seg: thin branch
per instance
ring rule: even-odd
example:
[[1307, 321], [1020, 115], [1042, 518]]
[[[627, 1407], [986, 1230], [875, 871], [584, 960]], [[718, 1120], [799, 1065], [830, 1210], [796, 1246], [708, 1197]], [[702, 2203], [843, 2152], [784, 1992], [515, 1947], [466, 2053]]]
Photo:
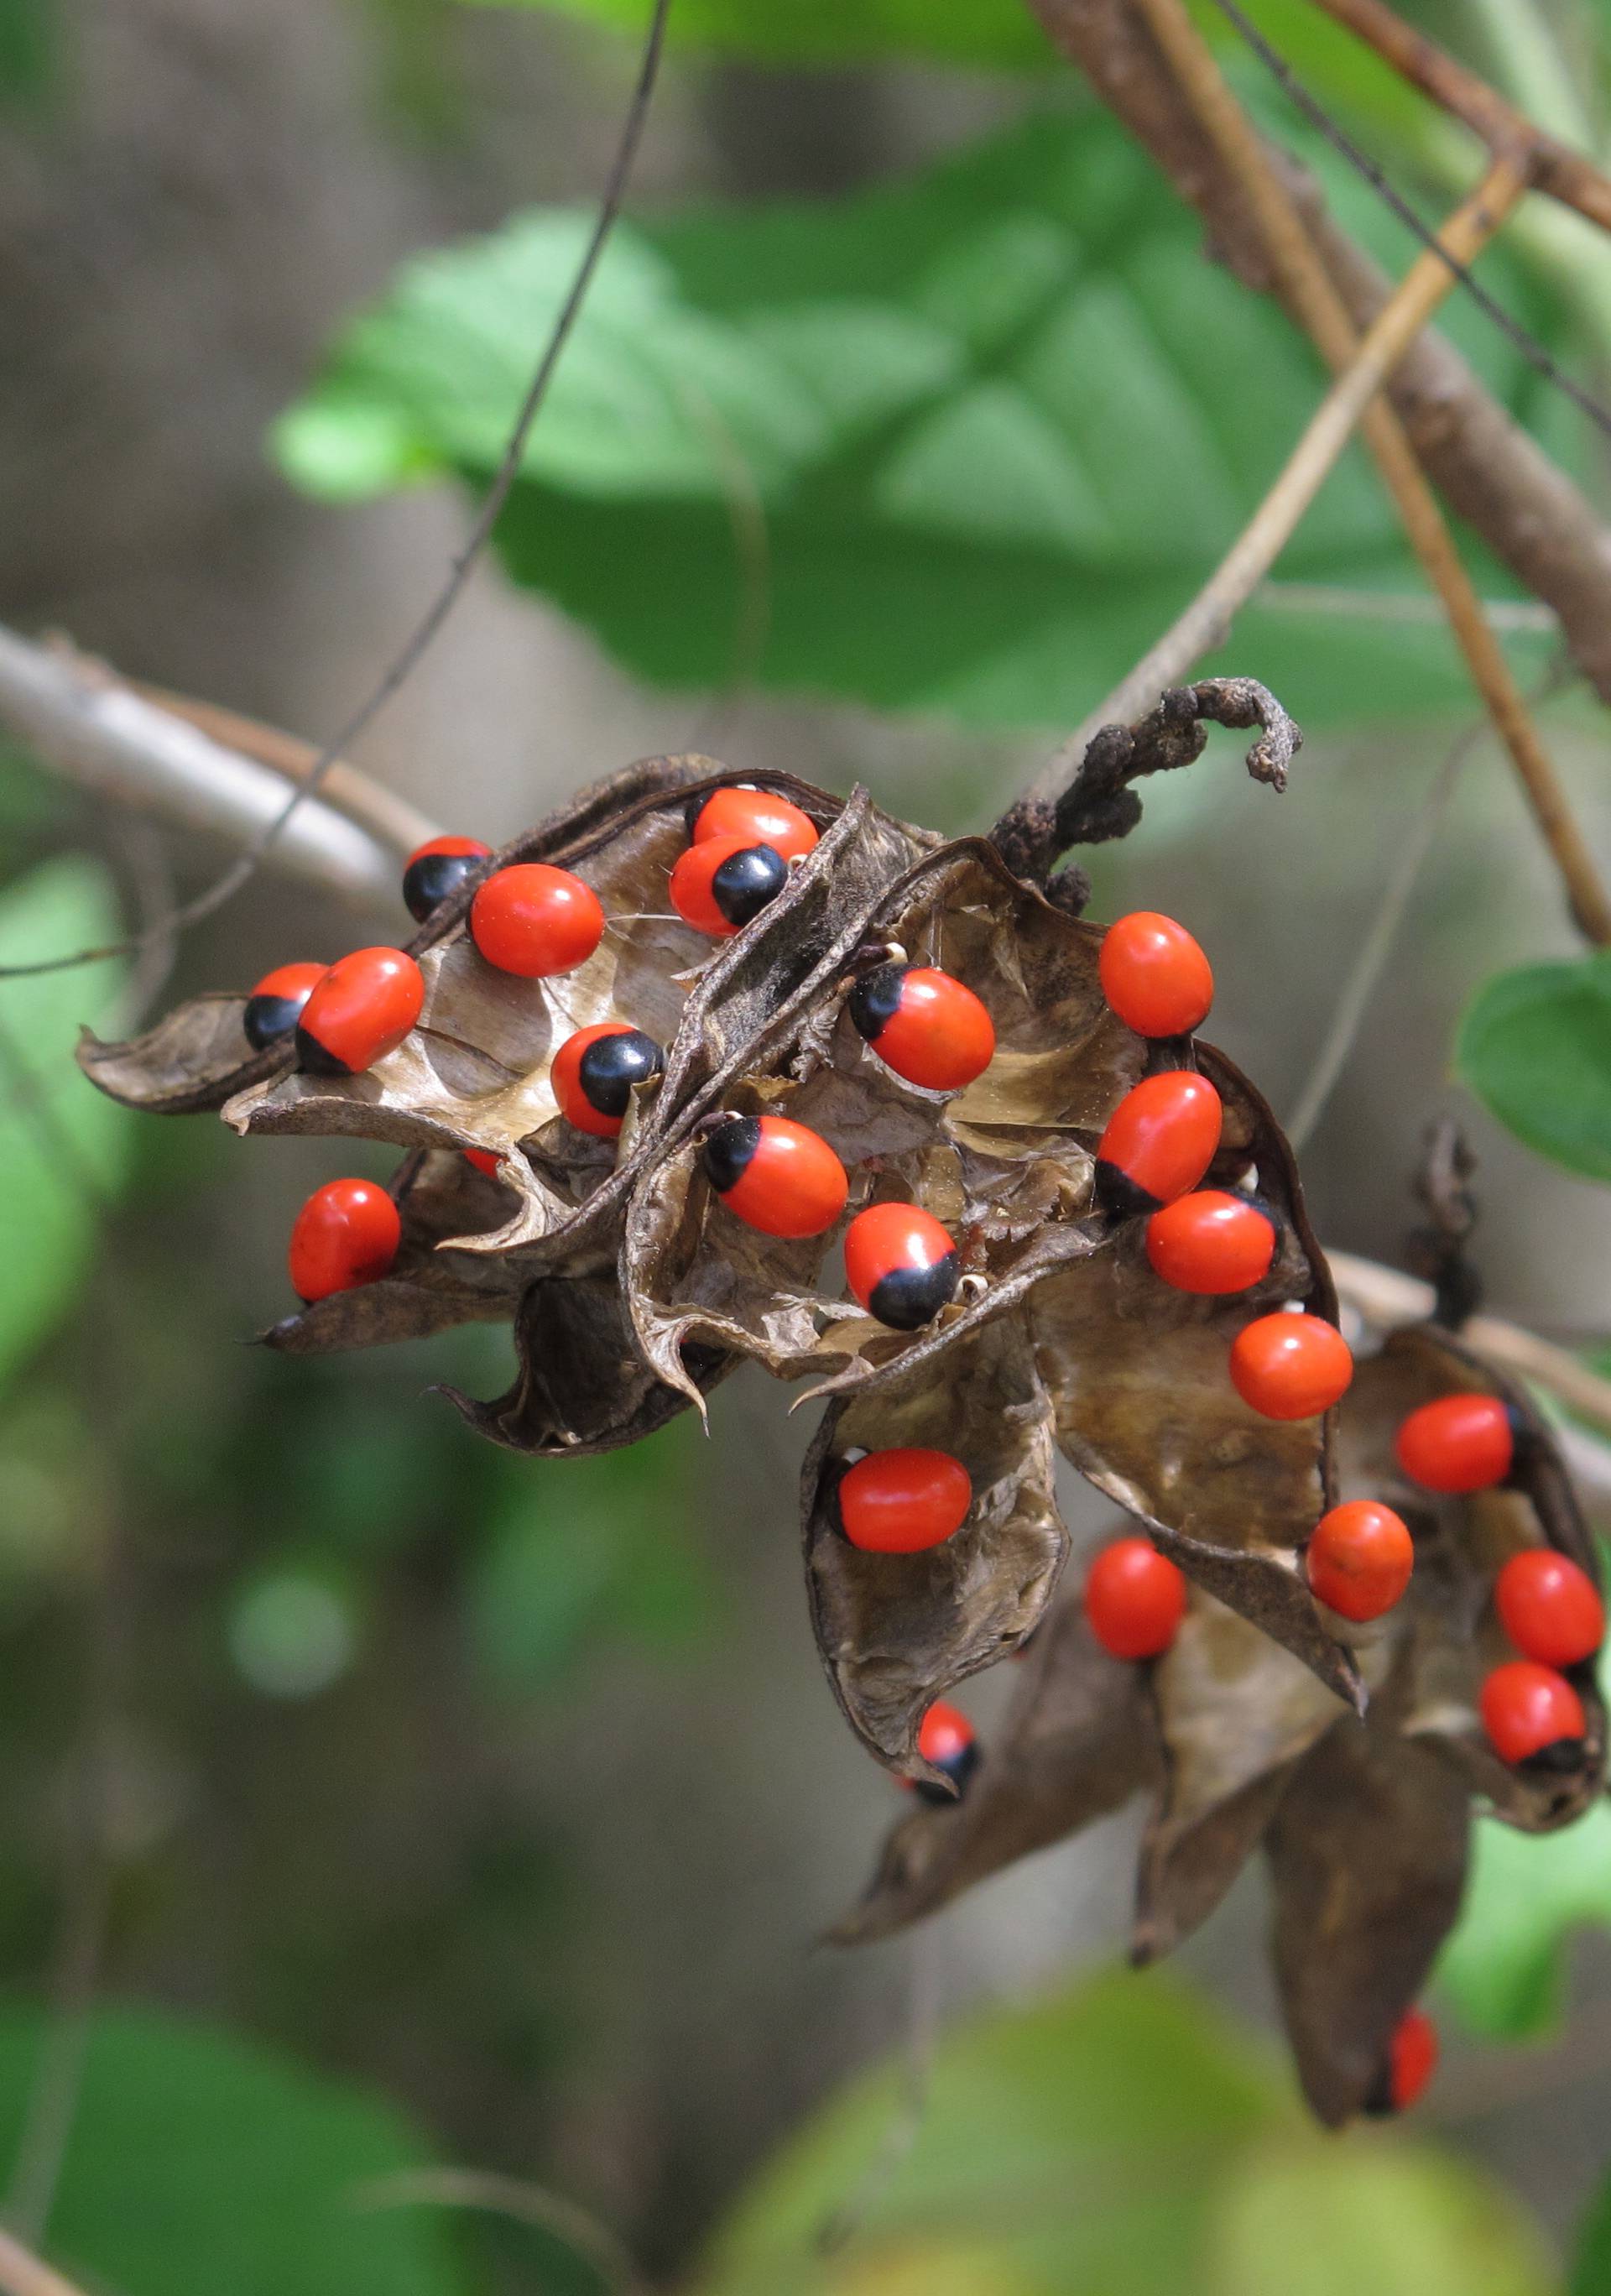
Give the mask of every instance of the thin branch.
[[[1362, 432], [1399, 511], [1406, 533], [1444, 604], [1456, 639], [1560, 874], [1571, 912], [1584, 937], [1598, 947], [1611, 942], [1611, 904], [1517, 683], [1400, 423], [1386, 400], [1366, 409]], [[1198, 119], [1247, 197], [1284, 292], [1333, 371], [1340, 373], [1359, 353], [1356, 329], [1315, 248], [1295, 202], [1181, 0], [1136, 0]]]
[[[1271, 580], [1261, 586], [1252, 602], [1262, 611], [1334, 619], [1339, 618], [1407, 626], [1442, 624], [1446, 617], [1440, 599], [1419, 593], [1377, 591], [1334, 584]], [[1530, 636], [1558, 635], [1559, 619], [1550, 607], [1532, 601], [1485, 598], [1481, 603], [1485, 620], [1497, 631]]]
[[[1092, 716], [1059, 748], [1026, 793], [1029, 801], [1053, 801], [1079, 769], [1089, 741], [1105, 724], [1133, 718], [1206, 652], [1223, 643], [1236, 613], [1267, 575], [1342, 452], [1363, 412], [1455, 283], [1443, 262], [1428, 251], [1418, 258], [1360, 344], [1352, 363], [1335, 381], [1247, 527], [1188, 607]], [[1462, 262], [1470, 260], [1509, 215], [1526, 186], [1515, 164], [1501, 159], [1450, 217], [1441, 236], [1444, 246]]]
[[495, 2173], [446, 2168], [400, 2171], [359, 2187], [353, 2195], [353, 2205], [364, 2210], [381, 2210], [399, 2206], [435, 2205], [483, 2211], [529, 2224], [555, 2235], [591, 2266], [615, 2296], [649, 2296], [648, 2286], [622, 2243], [587, 2210], [562, 2195], [518, 2179]]
[[[529, 437], [618, 216], [657, 80], [671, 0], [655, 0], [633, 94], [589, 241], [517, 414], [482, 505], [434, 597], [365, 697], [313, 760], [304, 779], [222, 875], [152, 931], [187, 928], [222, 907], [250, 878], [337, 764], [406, 684], [453, 611], [486, 547], [518, 478]], [[61, 970], [110, 955], [136, 954], [142, 940], [137, 937], [107, 948], [84, 951], [25, 966], [0, 968], [0, 979]]]
[[0, 2290], [4, 2296], [84, 2296], [84, 2292], [42, 2260], [4, 2230], [0, 2230]]
[[[257, 835], [283, 812], [283, 782], [279, 776], [96, 671], [0, 627], [0, 722], [63, 776], [128, 806], [159, 812], [168, 821], [237, 838]], [[396, 898], [397, 861], [369, 832], [322, 803], [313, 803], [287, 825], [274, 857], [288, 870], [361, 905]], [[142, 947], [166, 935], [166, 923], [137, 936]], [[124, 954], [121, 945], [96, 955]]]
[[[1418, 457], [1452, 509], [1474, 529], [1528, 590], [1556, 611], [1574, 659], [1602, 698], [1611, 701], [1611, 537], [1580, 489], [1493, 398], [1456, 351], [1427, 329], [1392, 377], [1388, 390]], [[1026, 0], [1051, 37], [1087, 74], [1100, 96], [1130, 129], [1207, 227], [1211, 250], [1248, 288], [1284, 297], [1247, 197], [1190, 110], [1133, 0]], [[1265, 148], [1286, 182], [1356, 326], [1363, 329], [1381, 308], [1390, 287], [1375, 264], [1330, 217], [1313, 178], [1275, 145]]]
[[1483, 79], [1402, 20], [1381, 0], [1317, 0], [1317, 5], [1374, 51], [1401, 76], [1478, 135], [1492, 153], [1522, 160], [1531, 184], [1611, 231], [1611, 179], [1589, 159], [1548, 134]]

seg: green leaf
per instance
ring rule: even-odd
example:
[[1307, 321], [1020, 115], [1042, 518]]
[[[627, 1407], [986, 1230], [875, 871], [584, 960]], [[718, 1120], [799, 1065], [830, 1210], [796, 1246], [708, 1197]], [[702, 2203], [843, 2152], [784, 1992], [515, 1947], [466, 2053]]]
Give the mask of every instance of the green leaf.
[[1604, 2296], [1611, 2283], [1611, 2177], [1600, 2188], [1586, 2216], [1579, 2234], [1567, 2296]]
[[1489, 1820], [1477, 1824], [1474, 1864], [1461, 1918], [1439, 1959], [1437, 1976], [1467, 2026], [1486, 2036], [1505, 2040], [1540, 2034], [1558, 2022], [1563, 2001], [1565, 1948], [1573, 1930], [1583, 1925], [1611, 1926], [1611, 1807], [1601, 1801], [1563, 1832], [1542, 1837], [1526, 1835]]
[[1454, 1050], [1460, 1078], [1495, 1116], [1535, 1151], [1574, 1172], [1603, 1182], [1611, 1181], [1611, 954], [1601, 952], [1579, 961], [1528, 966], [1498, 975], [1481, 987], [1461, 1021]]
[[1555, 2296], [1559, 2284], [1537, 2233], [1503, 2193], [1465, 2161], [1364, 2139], [1345, 2145], [1321, 2142], [1261, 2148], [1248, 2159], [1220, 2202], [1212, 2230], [1204, 2296], [1250, 2296], [1254, 2291], [1278, 2290], [1285, 2296]]
[[[774, 64], [843, 65], [893, 55], [909, 55], [951, 63], [1043, 70], [1054, 61], [1050, 45], [1026, 8], [1012, 0], [676, 0], [667, 27], [673, 43], [716, 53], [753, 58]], [[642, 36], [650, 16], [648, 0], [536, 0], [535, 4]]]
[[[121, 976], [117, 965], [103, 964], [0, 984], [0, 1180], [4, 1247], [0, 1296], [0, 1383], [9, 1376], [70, 1307], [91, 1259], [98, 1226], [97, 1205], [113, 1193], [124, 1176], [132, 1131], [129, 1113], [94, 1091], [73, 1063], [78, 1024], [102, 1013]], [[119, 927], [105, 873], [86, 860], [68, 858], [44, 865], [0, 895], [0, 964], [15, 964], [113, 939]]]
[[[1115, 121], [1041, 114], [918, 177], [841, 201], [694, 215], [617, 232], [558, 373], [498, 534], [508, 570], [593, 628], [633, 670], [667, 687], [720, 687], [739, 675], [785, 693], [836, 696], [985, 726], [1063, 726], [1078, 719], [1189, 600], [1251, 512], [1312, 412], [1321, 377], [1284, 318], [1203, 259], [1198, 226]], [[342, 340], [323, 383], [279, 427], [279, 452], [293, 478], [340, 496], [436, 471], [486, 484], [541, 342], [568, 287], [589, 219], [550, 212], [519, 217], [492, 238], [418, 259]], [[1444, 702], [1465, 692], [1456, 652], [1439, 627], [1255, 606], [1239, 619], [1234, 648], [1309, 726]], [[1277, 570], [1282, 579], [1393, 592], [1421, 588], [1374, 473], [1350, 449]], [[1533, 387], [1509, 348], [1484, 344], [1488, 372], [1516, 397]]]
[[[331, 2083], [245, 2038], [142, 2008], [102, 2009], [90, 2027], [74, 2124], [51, 2221], [50, 2252], [76, 2280], [135, 2296], [462, 2296], [465, 2285], [440, 2218], [431, 2210], [356, 2206], [364, 2185], [425, 2162], [424, 2147], [396, 2112], [376, 2099]], [[15, 2008], [0, 2013], [0, 2160], [15, 2161], [47, 2027], [40, 2013]]]

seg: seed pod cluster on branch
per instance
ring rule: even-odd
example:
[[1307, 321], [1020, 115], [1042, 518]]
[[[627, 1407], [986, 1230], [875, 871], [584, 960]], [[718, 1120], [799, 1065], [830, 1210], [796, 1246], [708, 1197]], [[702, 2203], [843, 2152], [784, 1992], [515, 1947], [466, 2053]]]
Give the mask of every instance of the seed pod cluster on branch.
[[[498, 854], [456, 838], [414, 857], [406, 897], [425, 922], [405, 948], [356, 951], [322, 974], [288, 962], [246, 995], [198, 998], [131, 1045], [84, 1044], [85, 1070], [115, 1098], [152, 1111], [217, 1110], [237, 1132], [365, 1136], [405, 1152], [388, 1191], [334, 1180], [305, 1206], [290, 1261], [305, 1304], [264, 1335], [275, 1349], [311, 1354], [419, 1336], [475, 1319], [511, 1323], [519, 1372], [502, 1397], [451, 1398], [479, 1432], [534, 1456], [579, 1456], [647, 1435], [750, 1360], [828, 1405], [804, 1471], [805, 1567], [813, 1623], [834, 1695], [862, 1744], [929, 1796], [952, 1800], [969, 1767], [938, 1749], [944, 1693], [1035, 1636], [1012, 1726], [961, 1806], [921, 1809], [899, 1833], [855, 1934], [879, 1934], [1143, 1786], [1157, 1798], [1144, 1867], [1140, 1948], [1160, 1952], [1206, 1914], [1255, 1841], [1292, 1874], [1283, 1903], [1319, 1886], [1299, 1773], [1332, 1764], [1335, 1808], [1431, 1849], [1437, 1821], [1463, 1853], [1467, 1798], [1480, 1792], [1519, 1824], [1560, 1823], [1598, 1777], [1603, 1722], [1581, 1667], [1560, 1687], [1582, 1702], [1574, 1755], [1555, 1742], [1501, 1760], [1470, 1722], [1503, 1668], [1485, 1665], [1486, 1577], [1509, 1548], [1555, 1544], [1593, 1571], [1541, 1431], [1529, 1419], [1509, 1482], [1359, 1521], [1334, 1505], [1336, 1408], [1353, 1369], [1288, 1146], [1254, 1086], [1196, 1033], [1213, 996], [1207, 960], [1178, 923], [1139, 912], [1109, 934], [1079, 916], [1072, 872], [1043, 891], [1060, 829], [953, 841], [780, 775], [741, 783], [701, 758], [653, 759], [585, 794]], [[1069, 1546], [1052, 1488], [1058, 1451], [1129, 1514], [1163, 1639], [1141, 1662], [1111, 1657], [1057, 1590]], [[1381, 1499], [1397, 1470], [1353, 1453], [1380, 1436], [1386, 1399], [1471, 1385], [1450, 1341], [1408, 1339], [1364, 1369], [1349, 1406], [1350, 1465]], [[1333, 2115], [1358, 2100], [1331, 2063], [1349, 1937], [1330, 1972], [1288, 1981], [1297, 2046], [1318, 2108]], [[1566, 1716], [1530, 1679], [1505, 1692], [1524, 1735]], [[1370, 2046], [1399, 1980], [1362, 1985]], [[1214, 683], [1172, 698], [1184, 715], [1223, 714]], [[1367, 1857], [1361, 1886], [1392, 1888], [1387, 1857]], [[1163, 757], [1132, 741], [1135, 773], [1189, 759]], [[1270, 697], [1232, 718], [1269, 725]], [[1391, 1961], [1420, 1976], [1417, 1945]]]

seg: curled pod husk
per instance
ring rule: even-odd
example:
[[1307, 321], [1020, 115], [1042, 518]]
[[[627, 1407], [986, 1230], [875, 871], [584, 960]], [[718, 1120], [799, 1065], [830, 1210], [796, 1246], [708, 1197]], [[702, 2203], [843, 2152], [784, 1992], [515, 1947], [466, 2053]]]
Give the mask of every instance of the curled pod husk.
[[[1037, 1623], [1067, 1557], [1067, 1536], [1056, 1504], [1050, 1411], [1019, 1318], [1001, 1316], [950, 1352], [943, 1381], [921, 1372], [838, 1400], [826, 1414], [804, 1465], [806, 1572], [814, 1630], [835, 1696], [855, 1734], [879, 1758], [913, 1777], [939, 1778], [916, 1753], [917, 1728], [936, 1696], [1017, 1646]], [[846, 1453], [904, 1446], [944, 1450], [968, 1461], [973, 1499], [965, 1524], [943, 1544], [915, 1554], [866, 1553], [846, 1538], [838, 1511], [838, 1487]]]

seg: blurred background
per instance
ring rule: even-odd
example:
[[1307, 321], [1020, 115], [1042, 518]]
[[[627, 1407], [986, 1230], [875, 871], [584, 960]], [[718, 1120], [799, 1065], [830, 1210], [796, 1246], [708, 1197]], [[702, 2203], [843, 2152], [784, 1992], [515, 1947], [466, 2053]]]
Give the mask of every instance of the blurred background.
[[[838, 1956], [814, 1941], [858, 1890], [900, 1798], [846, 1736], [815, 1663], [800, 1585], [792, 1486], [809, 1427], [754, 1373], [634, 1452], [565, 1467], [495, 1453], [428, 1389], [507, 1383], [508, 1335], [481, 1327], [359, 1357], [290, 1362], [244, 1344], [289, 1307], [283, 1242], [301, 1197], [334, 1171], [388, 1168], [365, 1144], [239, 1142], [214, 1121], [127, 1119], [70, 1074], [73, 1032], [407, 928], [400, 903], [356, 912], [271, 869], [156, 968], [96, 968], [5, 990], [0, 1175], [0, 2179], [12, 2220], [97, 2288], [580, 2292], [626, 2283], [581, 2228], [330, 2198], [427, 2159], [560, 2192], [612, 2226], [653, 2283], [700, 2283], [702, 2246], [779, 2144], [909, 2025], [911, 1948]], [[1010, 4], [947, 10], [909, 34], [752, 7], [767, 32], [673, 46], [636, 170], [618, 281], [538, 430], [506, 563], [490, 563], [360, 761], [442, 826], [499, 841], [577, 786], [640, 755], [700, 745], [736, 768], [784, 767], [951, 831], [984, 825], [1191, 593], [1278, 467], [1318, 384], [1281, 321], [1199, 258], [1197, 229]], [[445, 570], [516, 374], [539, 340], [612, 153], [638, 57], [636, 9], [464, 6], [459, 0], [0, 0], [0, 619], [319, 741], [353, 705]], [[1215, 1037], [1290, 1112], [1384, 887], [1471, 704], [1362, 461], [1344, 467], [1223, 660], [1272, 685], [1311, 734], [1284, 800], [1247, 782], [1235, 736], [1147, 798], [1141, 831], [1091, 856], [1099, 918], [1142, 904], [1185, 919], [1216, 965]], [[1423, 1129], [1455, 1106], [1480, 1154], [1481, 1259], [1493, 1309], [1585, 1349], [1607, 1338], [1611, 1197], [1534, 1156], [1450, 1081], [1456, 1020], [1484, 978], [1578, 947], [1504, 764], [1484, 741], [1453, 789], [1387, 971], [1304, 1158], [1316, 1226], [1329, 1244], [1397, 1263]], [[912, 509], [919, 460], [789, 506], [788, 422], [753, 414], [716, 335], [791, 297], [805, 428], [899, 381], [895, 281], [938, 270], [972, 185], [996, 221], [1089, 218], [1061, 339], [1070, 435], [1091, 439], [1097, 509], [1076, 515], [1034, 471], [952, 441], [950, 522]], [[1427, 2117], [1506, 2228], [1460, 2288], [1549, 2289], [1603, 2171], [1611, 2060], [1611, 1860], [1598, 1822], [1552, 1895], [1506, 1873], [1467, 1988], [1444, 2019], [1448, 2063]], [[0, 751], [1, 955], [64, 950], [204, 880], [228, 848], [119, 812], [13, 750]], [[1137, 1820], [1127, 1815], [993, 1884], [939, 1923], [922, 1970], [949, 2017], [1005, 2005], [1123, 1950]], [[1149, 1976], [1036, 2024], [1049, 2079], [1123, 2085], [1139, 2018], [1173, 2017], [1289, 2115], [1288, 2077], [1264, 2056], [1263, 1885], [1251, 1875], [1182, 1959], [1234, 2028], [1204, 2038], [1195, 1999]], [[1603, 140], [1607, 78], [1599, 2], [1428, 5], [1418, 16], [1530, 100], [1566, 87], [1574, 134]], [[1207, 2288], [1172, 2245], [1034, 2277], [953, 2225], [934, 2246], [798, 2284], [895, 2296], [1033, 2296], [1039, 2288]], [[1531, 214], [1483, 272], [1579, 374], [1604, 381], [1611, 263], [1599, 242]], [[1267, 27], [1434, 205], [1468, 155], [1403, 95], [1340, 54], [1293, 0]], [[1509, 348], [1460, 308], [1451, 331], [1603, 503], [1605, 462]], [[1544, 722], [1597, 853], [1611, 867], [1599, 720], [1568, 690]], [[481, 278], [473, 241], [547, 209], [526, 269]], [[1388, 262], [1406, 242], [1328, 161], [1337, 202]], [[462, 242], [465, 271], [397, 291], [399, 265]], [[681, 365], [709, 391], [711, 422], [649, 389]], [[1298, 141], [1278, 94], [1228, 58], [1264, 119]], [[1517, 663], [1536, 683], [1550, 640], [1521, 612]], [[806, 335], [838, 299], [844, 335], [818, 365]], [[801, 2210], [847, 2201], [837, 2153]], [[704, 491], [676, 478], [675, 454], [705, 437]], [[1106, 1518], [1070, 1479], [1069, 1522], [1089, 1538]], [[985, 1679], [966, 1699], [985, 1733], [1001, 1686]], [[1015, 483], [1046, 521], [1009, 530]]]

